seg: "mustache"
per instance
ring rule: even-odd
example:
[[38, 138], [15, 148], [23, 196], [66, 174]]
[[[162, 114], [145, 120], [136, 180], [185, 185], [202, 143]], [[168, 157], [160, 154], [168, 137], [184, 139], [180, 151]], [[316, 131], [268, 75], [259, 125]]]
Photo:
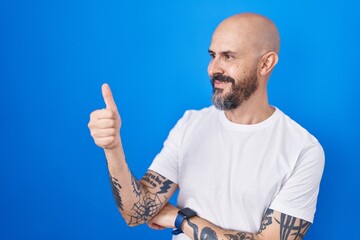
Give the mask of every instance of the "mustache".
[[235, 84], [235, 79], [231, 78], [233, 77], [223, 75], [221, 74], [218, 74], [211, 76], [211, 81], [213, 84], [215, 80], [216, 81], [229, 82], [233, 84]]

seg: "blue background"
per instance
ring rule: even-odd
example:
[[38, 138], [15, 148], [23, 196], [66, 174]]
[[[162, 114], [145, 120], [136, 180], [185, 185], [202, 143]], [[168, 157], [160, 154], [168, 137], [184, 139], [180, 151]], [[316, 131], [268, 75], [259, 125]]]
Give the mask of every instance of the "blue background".
[[360, 212], [358, 205], [360, 201], [358, 184], [360, 120], [359, 81], [360, 31], [359, 6], [357, 1], [294, 1], [216, 0], [180, 1], [40, 1], [0, 0], [0, 172], [0, 239], [170, 239], [170, 230], [155, 231], [143, 226], [129, 229], [118, 213], [111, 195], [103, 151], [95, 146], [87, 128], [90, 111], [104, 107], [100, 87], [103, 82], [110, 83], [123, 119], [122, 135], [128, 163], [137, 177], [141, 177], [161, 147], [169, 131], [186, 109], [209, 106], [211, 90], [206, 70], [209, 59], [207, 52], [212, 32], [221, 20], [235, 13], [251, 11], [266, 15], [277, 24], [282, 37], [280, 61], [269, 83], [270, 102], [284, 111], [317, 137], [325, 149], [326, 163], [315, 219], [306, 239], [360, 239], [358, 228]]

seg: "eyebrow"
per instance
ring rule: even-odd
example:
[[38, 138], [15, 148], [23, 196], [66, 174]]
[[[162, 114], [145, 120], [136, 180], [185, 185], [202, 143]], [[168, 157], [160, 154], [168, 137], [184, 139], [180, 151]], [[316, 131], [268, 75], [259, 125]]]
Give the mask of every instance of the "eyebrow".
[[[236, 55], [237, 53], [230, 50], [228, 50], [226, 51], [220, 52], [220, 55], [226, 55], [224, 54], [231, 55]], [[216, 54], [215, 53], [213, 50], [209, 49], [208, 48], [208, 53], [212, 54]]]

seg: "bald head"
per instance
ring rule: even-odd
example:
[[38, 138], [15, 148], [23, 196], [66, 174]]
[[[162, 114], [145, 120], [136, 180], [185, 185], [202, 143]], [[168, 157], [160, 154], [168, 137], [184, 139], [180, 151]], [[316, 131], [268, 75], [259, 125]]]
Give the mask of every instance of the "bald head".
[[221, 22], [214, 32], [209, 49], [209, 53], [211, 57], [208, 67], [208, 73], [212, 82], [214, 92], [212, 100], [215, 106], [223, 110], [232, 110], [240, 107], [243, 103], [248, 102], [253, 105], [263, 106], [267, 101], [267, 83], [274, 68], [278, 61], [279, 43], [279, 35], [276, 27], [270, 20], [263, 16], [255, 14], [247, 13], [232, 16]]
[[261, 15], [250, 13], [242, 13], [244, 14], [239, 14], [229, 17], [219, 24], [214, 33], [213, 38], [224, 40], [224, 44], [229, 43], [229, 46], [235, 47], [236, 43], [245, 50], [249, 50], [258, 52], [259, 54], [263, 54], [267, 52], [273, 52], [278, 53], [280, 48], [280, 39], [278, 31], [276, 27], [272, 21], [265, 17]]

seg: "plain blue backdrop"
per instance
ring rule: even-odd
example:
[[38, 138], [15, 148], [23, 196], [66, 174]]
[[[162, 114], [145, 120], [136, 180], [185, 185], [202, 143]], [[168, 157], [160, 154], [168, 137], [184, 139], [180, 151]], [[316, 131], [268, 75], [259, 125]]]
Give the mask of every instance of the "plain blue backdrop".
[[0, 0], [0, 193], [0, 239], [170, 239], [170, 230], [156, 231], [143, 226], [129, 229], [118, 213], [111, 194], [103, 151], [95, 146], [87, 128], [90, 111], [104, 107], [100, 86], [107, 81], [111, 86], [123, 120], [122, 136], [129, 165], [136, 176], [141, 177], [161, 147], [169, 131], [186, 109], [198, 109], [210, 105], [211, 88], [206, 70], [209, 58], [207, 51], [213, 30], [222, 19], [239, 12], [255, 12], [266, 15], [277, 24], [282, 38], [280, 60], [269, 83], [270, 102], [284, 111], [317, 137], [325, 149], [326, 163], [315, 219], [306, 239], [360, 239], [359, 227], [359, 148], [360, 124], [359, 72], [360, 12], [358, 1], [293, 1], [222, 0], [144, 1], [69, 1], [40, 1]]

